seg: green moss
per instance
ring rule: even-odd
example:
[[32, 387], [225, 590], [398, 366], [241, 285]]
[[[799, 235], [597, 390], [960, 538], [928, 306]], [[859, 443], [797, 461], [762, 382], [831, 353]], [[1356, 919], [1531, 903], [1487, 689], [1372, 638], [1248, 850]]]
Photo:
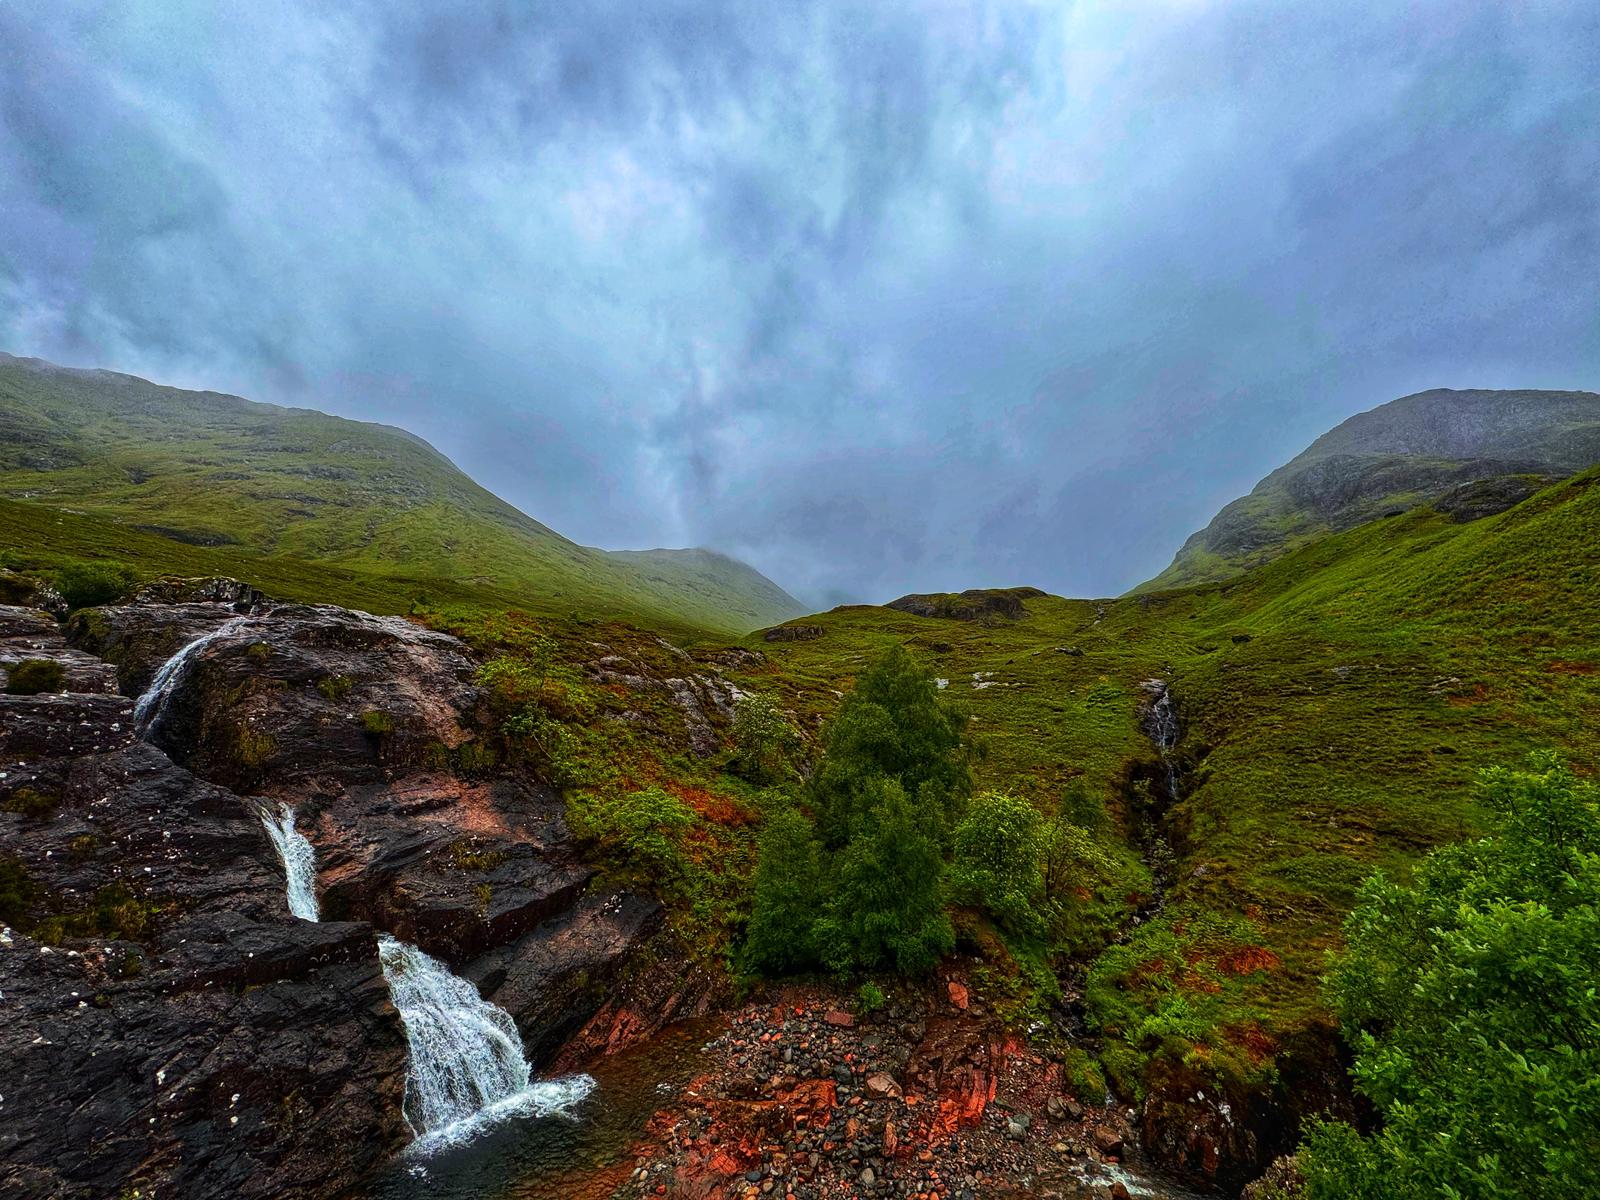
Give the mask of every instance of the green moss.
[[89, 905], [78, 911], [54, 915], [38, 923], [32, 935], [44, 942], [56, 944], [73, 939], [100, 937], [129, 941], [142, 941], [153, 935], [161, 910], [159, 906], [133, 892], [127, 885], [119, 882], [100, 887]]
[[255, 729], [247, 725], [241, 725], [236, 730], [234, 735], [235, 757], [240, 766], [251, 769], [259, 768], [277, 749], [276, 739], [269, 734]]
[[21, 860], [10, 855], [0, 855], [0, 923], [21, 927], [25, 922], [30, 909], [40, 892]]
[[496, 847], [481, 847], [475, 840], [465, 839], [451, 844], [448, 851], [451, 865], [460, 870], [473, 871], [489, 870], [499, 866], [505, 862], [508, 856], [506, 850]]
[[354, 680], [347, 676], [340, 674], [332, 674], [319, 679], [316, 685], [319, 692], [330, 701], [337, 703], [342, 701], [349, 693], [354, 685]]
[[52, 660], [44, 659], [25, 659], [6, 669], [7, 682], [6, 689], [9, 693], [26, 695], [62, 692], [66, 685], [66, 672], [62, 665]]
[[390, 714], [376, 710], [369, 710], [360, 715], [360, 725], [364, 732], [373, 737], [378, 738], [393, 734], [395, 728], [394, 719]]
[[245, 648], [245, 656], [253, 663], [261, 665], [267, 662], [271, 656], [271, 648], [267, 643], [258, 641], [252, 643]]
[[40, 791], [31, 787], [26, 786], [15, 789], [0, 806], [0, 811], [18, 813], [34, 820], [44, 821], [53, 819], [60, 799], [53, 794]]

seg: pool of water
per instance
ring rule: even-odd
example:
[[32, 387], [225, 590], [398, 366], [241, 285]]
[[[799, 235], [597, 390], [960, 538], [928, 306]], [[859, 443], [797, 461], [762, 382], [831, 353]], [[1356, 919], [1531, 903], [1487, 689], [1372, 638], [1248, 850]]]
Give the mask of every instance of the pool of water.
[[687, 1022], [664, 1030], [637, 1047], [605, 1059], [588, 1069], [598, 1086], [566, 1115], [538, 1118], [514, 1116], [484, 1132], [469, 1144], [422, 1158], [402, 1155], [363, 1194], [370, 1200], [605, 1200], [633, 1169], [632, 1150], [650, 1117], [693, 1077], [704, 1044], [717, 1034], [718, 1021]]

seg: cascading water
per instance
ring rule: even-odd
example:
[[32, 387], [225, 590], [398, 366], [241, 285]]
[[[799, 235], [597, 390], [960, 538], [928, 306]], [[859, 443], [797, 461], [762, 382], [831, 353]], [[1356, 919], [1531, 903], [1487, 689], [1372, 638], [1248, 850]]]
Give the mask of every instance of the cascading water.
[[403, 1115], [418, 1137], [411, 1151], [424, 1153], [468, 1140], [488, 1123], [510, 1114], [548, 1115], [565, 1111], [593, 1091], [594, 1081], [586, 1075], [533, 1083], [519, 1034], [509, 1013], [483, 1000], [472, 985], [417, 948], [384, 934], [379, 937], [379, 961], [407, 1035], [410, 1058]]
[[134, 723], [141, 736], [148, 737], [156, 730], [165, 715], [172, 696], [195, 658], [211, 643], [237, 630], [248, 618], [234, 617], [183, 646], [162, 665], [145, 690], [137, 699], [134, 710]]
[[277, 806], [263, 805], [259, 813], [261, 821], [280, 858], [286, 872], [288, 908], [295, 917], [312, 922], [319, 921], [319, 907], [315, 888], [316, 868], [315, 851], [308, 839], [296, 829], [294, 808], [281, 801]]

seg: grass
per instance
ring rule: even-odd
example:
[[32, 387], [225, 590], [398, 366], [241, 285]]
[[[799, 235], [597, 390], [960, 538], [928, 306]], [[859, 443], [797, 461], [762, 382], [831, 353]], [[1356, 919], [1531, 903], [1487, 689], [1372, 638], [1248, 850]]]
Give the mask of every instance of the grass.
[[214, 394], [178, 390], [107, 372], [65, 370], [0, 358], [0, 496], [92, 517], [120, 537], [151, 537], [225, 561], [264, 562], [263, 577], [312, 563], [367, 581], [364, 590], [505, 596], [507, 603], [553, 613], [622, 616], [671, 625], [740, 633], [796, 614], [801, 606], [774, 584], [737, 561], [705, 550], [610, 553], [573, 543], [478, 486], [433, 448], [403, 430]]
[[[1051, 812], [1072, 786], [1105, 808], [1125, 863], [1130, 857], [1129, 778], [1153, 750], [1138, 728], [1139, 681], [1154, 676], [1169, 679], [1186, 727], [1179, 751], [1190, 770], [1185, 795], [1168, 820], [1176, 852], [1175, 881], [1163, 915], [1097, 967], [1103, 986], [1090, 999], [1131, 1078], [1178, 1044], [1219, 1072], [1270, 1071], [1275, 1048], [1329, 1022], [1317, 983], [1357, 884], [1375, 866], [1403, 873], [1430, 847], [1478, 831], [1484, 822], [1470, 787], [1480, 767], [1519, 761], [1528, 750], [1557, 747], [1583, 775], [1600, 767], [1600, 555], [1600, 471], [1552, 487], [1505, 514], [1459, 525], [1425, 508], [1312, 542], [1231, 582], [1097, 602], [1031, 598], [1025, 619], [984, 626], [856, 606], [805, 619], [826, 631], [817, 640], [769, 644], [771, 683], [798, 712], [821, 717], [875, 648], [896, 639], [921, 654], [971, 715], [979, 786], [1008, 786]], [[1220, 980], [1171, 966], [1215, 952], [1215, 921], [1227, 921], [1236, 951], [1259, 950], [1259, 968]], [[1106, 931], [1126, 912], [1108, 903], [1096, 915]]]

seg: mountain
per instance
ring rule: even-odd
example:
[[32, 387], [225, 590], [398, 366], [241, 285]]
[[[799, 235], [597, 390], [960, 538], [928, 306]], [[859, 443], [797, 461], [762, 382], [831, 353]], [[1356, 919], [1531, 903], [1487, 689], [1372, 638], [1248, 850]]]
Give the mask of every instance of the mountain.
[[1436, 389], [1407, 396], [1355, 416], [1316, 440], [1307, 450], [1263, 479], [1249, 494], [1225, 506], [1207, 527], [1189, 538], [1164, 572], [1134, 590], [1141, 592], [1229, 578], [1313, 539], [1430, 502], [1467, 517], [1503, 510], [1549, 483], [1600, 462], [1600, 393], [1562, 391]]
[[423, 593], [487, 589], [530, 607], [639, 618], [738, 633], [803, 612], [799, 602], [747, 565], [707, 550], [604, 551], [576, 544], [482, 488], [426, 442], [404, 430], [209, 392], [186, 391], [107, 371], [62, 368], [41, 361], [0, 355], [0, 495], [74, 513], [226, 556], [315, 563], [400, 581]]

